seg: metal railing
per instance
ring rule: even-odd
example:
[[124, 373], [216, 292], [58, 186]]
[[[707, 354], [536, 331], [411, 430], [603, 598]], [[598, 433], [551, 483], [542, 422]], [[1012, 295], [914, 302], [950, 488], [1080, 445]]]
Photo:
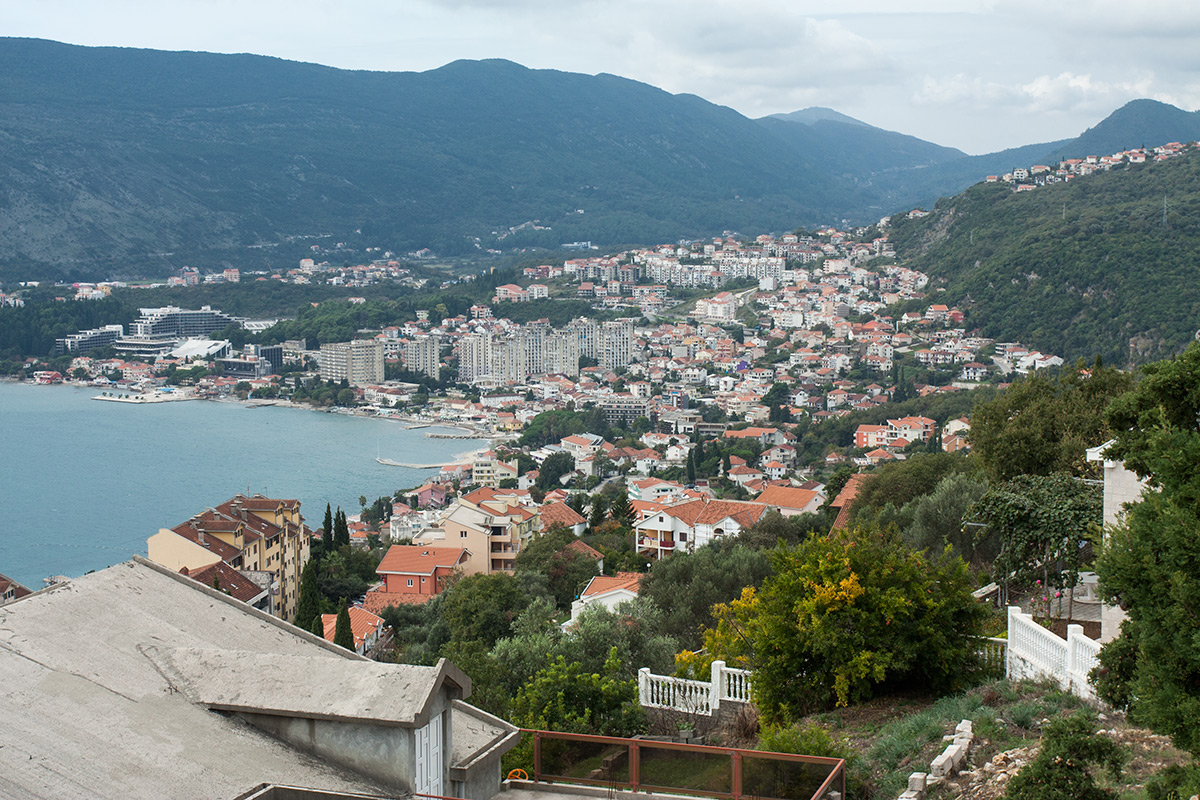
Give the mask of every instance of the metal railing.
[[554, 782], [728, 799], [759, 798], [770, 800], [832, 800], [845, 797], [845, 763], [842, 759], [624, 738], [530, 730], [523, 730], [524, 735], [533, 736], [533, 778], [535, 782]]

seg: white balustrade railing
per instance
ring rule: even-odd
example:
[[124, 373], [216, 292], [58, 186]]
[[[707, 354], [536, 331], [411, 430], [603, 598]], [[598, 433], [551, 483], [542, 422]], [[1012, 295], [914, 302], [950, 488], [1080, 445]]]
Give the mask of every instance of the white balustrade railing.
[[[718, 681], [720, 701], [730, 701], [744, 703], [751, 703], [751, 671], [735, 669], [724, 667], [724, 662], [714, 662], [714, 679]], [[718, 664], [722, 667], [717, 669]]]
[[714, 661], [712, 665], [712, 677], [708, 682], [652, 674], [648, 668], [641, 668], [638, 673], [639, 699], [643, 707], [666, 709], [707, 716], [711, 716], [723, 702], [751, 703], [751, 672], [727, 668], [723, 661]]
[[1008, 640], [999, 638], [987, 638], [981, 637], [976, 640], [976, 652], [985, 673], [991, 675], [1003, 675], [1006, 670], [1006, 663]]
[[1082, 625], [1068, 625], [1065, 640], [1052, 633], [1014, 605], [1008, 608], [1008, 642], [1006, 662], [1006, 676], [1011, 679], [1053, 679], [1064, 689], [1088, 700], [1094, 700], [1096, 696], [1087, 674], [1098, 664], [1099, 643], [1084, 635]]

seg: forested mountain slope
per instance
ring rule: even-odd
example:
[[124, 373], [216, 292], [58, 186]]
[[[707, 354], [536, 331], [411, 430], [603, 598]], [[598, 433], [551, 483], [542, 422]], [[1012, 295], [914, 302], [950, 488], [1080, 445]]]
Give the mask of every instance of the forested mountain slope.
[[897, 215], [892, 233], [899, 255], [934, 278], [931, 287], [944, 289], [944, 300], [968, 311], [967, 324], [998, 340], [1014, 340], [1071, 359], [1101, 355], [1106, 362], [1122, 365], [1158, 359], [1182, 350], [1200, 326], [1200, 154], [1192, 148], [1186, 154], [1158, 164], [1132, 165], [1019, 194], [1003, 183], [976, 185], [959, 195], [939, 202], [930, 217], [910, 220]]

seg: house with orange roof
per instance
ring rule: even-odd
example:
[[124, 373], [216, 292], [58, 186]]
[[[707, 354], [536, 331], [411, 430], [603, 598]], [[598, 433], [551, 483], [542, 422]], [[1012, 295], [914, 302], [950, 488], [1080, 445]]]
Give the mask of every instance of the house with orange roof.
[[571, 530], [577, 536], [582, 535], [587, 526], [587, 520], [563, 501], [544, 503], [541, 507], [541, 518], [543, 529], [547, 530], [553, 527], [561, 527]]
[[597, 605], [613, 610], [620, 604], [637, 600], [642, 574], [634, 572], [621, 572], [614, 576], [594, 576], [582, 591], [579, 598], [573, 601], [570, 620], [562, 626], [566, 628], [577, 622], [586, 607]]
[[772, 510], [778, 510], [783, 516], [792, 516], [807, 513], [814, 513], [818, 511], [825, 498], [822, 494], [814, 490], [787, 486], [777, 486], [773, 485], [767, 487], [762, 493], [755, 498], [755, 502], [767, 504]]
[[732, 466], [727, 475], [729, 479], [740, 486], [745, 486], [750, 483], [763, 480], [764, 472], [754, 468], [742, 465]]
[[639, 555], [657, 560], [682, 548], [690, 552], [718, 538], [734, 535], [751, 526], [765, 514], [768, 508], [766, 504], [754, 502], [719, 500], [706, 497], [679, 502], [663, 508], [635, 524], [635, 544]]
[[461, 547], [434, 547], [426, 545], [393, 545], [381, 561], [375, 572], [383, 582], [366, 593], [363, 604], [364, 608], [374, 613], [380, 613], [387, 607], [425, 602], [442, 591], [448, 578], [466, 565], [469, 555], [466, 549]]
[[849, 528], [850, 512], [857, 494], [863, 482], [868, 476], [862, 472], [851, 475], [837, 496], [830, 504], [830, 508], [834, 509], [838, 512], [830, 530], [836, 530]]
[[[365, 656], [370, 654], [378, 645], [385, 629], [384, 620], [380, 617], [358, 606], [350, 606], [348, 610], [352, 633], [354, 638], [355, 652]], [[323, 629], [323, 639], [332, 642], [335, 638], [337, 614], [323, 614], [321, 617]]]

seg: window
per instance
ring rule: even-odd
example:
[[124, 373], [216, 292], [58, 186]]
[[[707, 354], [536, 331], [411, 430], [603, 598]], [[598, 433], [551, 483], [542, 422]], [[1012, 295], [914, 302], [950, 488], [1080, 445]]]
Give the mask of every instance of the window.
[[411, 579], [407, 579], [407, 586], [412, 588], [414, 584], [413, 579], [409, 578]]
[[421, 584], [425, 584], [426, 582], [426, 578], [422, 577], [421, 580]]
[[468, 534], [466, 530], [460, 532], [460, 538], [467, 538]]

